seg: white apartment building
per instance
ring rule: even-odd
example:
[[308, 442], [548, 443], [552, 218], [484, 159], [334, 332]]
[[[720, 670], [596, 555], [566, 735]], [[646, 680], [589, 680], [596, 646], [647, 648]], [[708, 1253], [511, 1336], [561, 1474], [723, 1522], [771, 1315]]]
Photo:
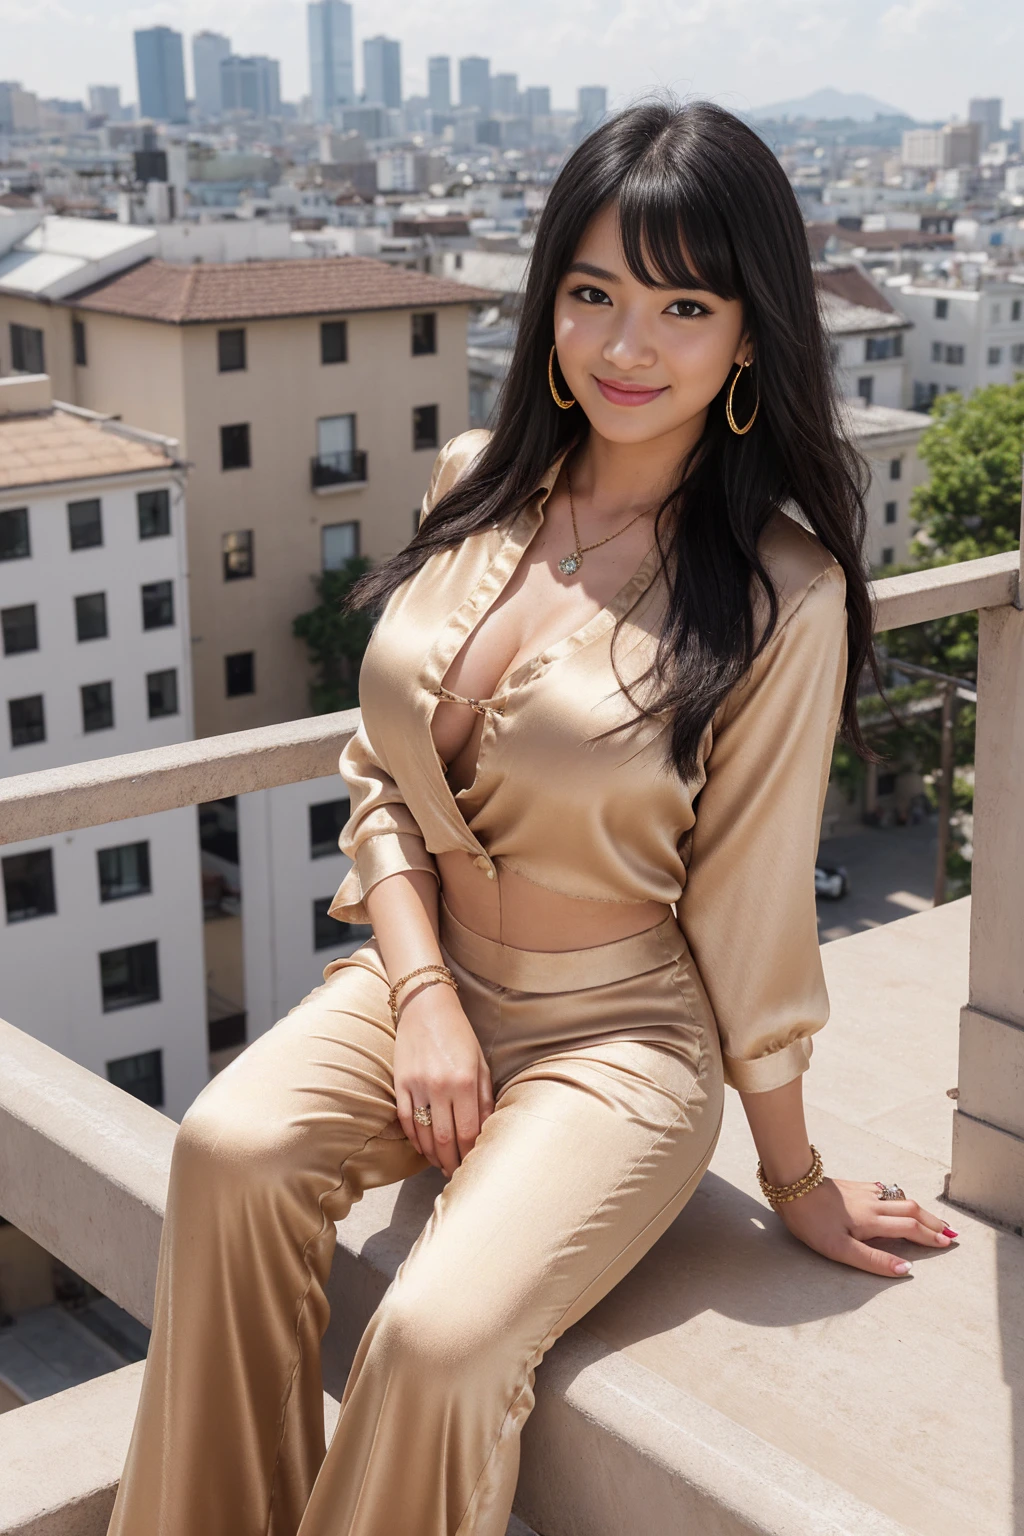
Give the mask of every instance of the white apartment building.
[[815, 272], [821, 312], [832, 343], [832, 354], [840, 395], [845, 399], [899, 409], [909, 403], [906, 398], [905, 339], [913, 323], [895, 308], [885, 292], [877, 287], [860, 265], [851, 262], [819, 265]]
[[865, 500], [868, 517], [865, 558], [871, 570], [907, 562], [910, 556], [910, 543], [918, 526], [911, 514], [911, 501], [913, 490], [928, 479], [928, 471], [918, 452], [920, 440], [929, 425], [929, 419], [921, 413], [877, 405], [866, 405], [859, 401], [848, 401], [844, 407], [849, 435], [868, 462], [871, 478]]
[[[173, 442], [53, 401], [46, 375], [0, 379], [0, 774], [18, 774], [173, 743], [193, 736], [183, 470]], [[209, 1077], [196, 810], [188, 808], [0, 847], [4, 908], [0, 931], [0, 1015], [178, 1120]]]
[[914, 326], [908, 337], [907, 358], [912, 386], [912, 405], [925, 409], [937, 395], [956, 389], [966, 396], [988, 384], [1009, 384], [1024, 368], [1024, 280], [977, 278], [971, 285], [945, 275], [914, 278], [898, 275], [888, 280], [887, 289]]

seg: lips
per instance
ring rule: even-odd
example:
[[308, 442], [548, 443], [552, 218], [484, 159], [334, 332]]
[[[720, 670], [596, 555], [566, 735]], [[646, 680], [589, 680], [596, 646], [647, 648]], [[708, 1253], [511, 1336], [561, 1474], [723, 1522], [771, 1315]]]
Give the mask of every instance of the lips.
[[668, 386], [653, 388], [637, 385], [632, 385], [612, 380], [595, 377], [595, 381], [603, 396], [611, 403], [616, 405], [633, 407], [647, 404], [660, 397]]

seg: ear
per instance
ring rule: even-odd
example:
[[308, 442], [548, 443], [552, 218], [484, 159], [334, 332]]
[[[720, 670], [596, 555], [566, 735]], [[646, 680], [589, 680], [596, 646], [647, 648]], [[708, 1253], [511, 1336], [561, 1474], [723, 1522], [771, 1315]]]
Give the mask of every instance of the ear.
[[751, 342], [748, 337], [744, 336], [741, 340], [736, 352], [734, 359], [734, 365], [740, 367], [753, 362], [753, 347]]

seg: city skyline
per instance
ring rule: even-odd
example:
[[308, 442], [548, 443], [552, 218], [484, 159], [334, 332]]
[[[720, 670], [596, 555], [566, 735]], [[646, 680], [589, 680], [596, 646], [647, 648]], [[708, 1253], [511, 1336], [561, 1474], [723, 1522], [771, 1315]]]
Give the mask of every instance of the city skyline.
[[[514, 14], [502, 8], [468, 7], [464, 0], [440, 0], [427, 11], [404, 0], [377, 0], [353, 5], [357, 89], [362, 90], [363, 42], [381, 34], [401, 42], [404, 95], [427, 95], [427, 57], [447, 53], [452, 57], [454, 86], [460, 58], [478, 53], [490, 58], [493, 73], [518, 73], [520, 85], [550, 84], [554, 109], [571, 109], [579, 86], [606, 81], [613, 106], [649, 90], [668, 89], [683, 95], [709, 95], [740, 111], [828, 86], [877, 96], [926, 121], [965, 110], [968, 95], [1003, 96], [1007, 119], [1024, 115], [1024, 88], [1016, 63], [1024, 43], [1024, 14], [1007, 0], [903, 0], [766, 0], [753, 16], [743, 0], [680, 0], [669, 6], [654, 0], [593, 0], [585, 13], [561, 0], [524, 0]], [[59, 1], [45, 0], [29, 9], [23, 0], [0, 0], [5, 75], [41, 95], [83, 99], [90, 84], [118, 84], [125, 101], [136, 101], [132, 32], [166, 24], [183, 33], [192, 95], [191, 38], [202, 29], [226, 33], [239, 55], [269, 55], [281, 61], [281, 95], [295, 102], [310, 92], [305, 5], [298, 0], [268, 0], [256, 9], [225, 0], [213, 9], [195, 3], [130, 6], [110, 0], [100, 17], [78, 0]]]

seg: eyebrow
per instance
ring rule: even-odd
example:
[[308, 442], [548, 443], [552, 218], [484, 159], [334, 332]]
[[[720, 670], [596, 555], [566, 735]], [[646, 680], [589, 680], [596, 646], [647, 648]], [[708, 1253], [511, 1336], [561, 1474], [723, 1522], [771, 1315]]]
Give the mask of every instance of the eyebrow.
[[615, 274], [590, 263], [582, 262], [575, 262], [567, 269], [566, 276], [576, 273], [593, 277], [605, 281], [617, 283], [622, 280]]

